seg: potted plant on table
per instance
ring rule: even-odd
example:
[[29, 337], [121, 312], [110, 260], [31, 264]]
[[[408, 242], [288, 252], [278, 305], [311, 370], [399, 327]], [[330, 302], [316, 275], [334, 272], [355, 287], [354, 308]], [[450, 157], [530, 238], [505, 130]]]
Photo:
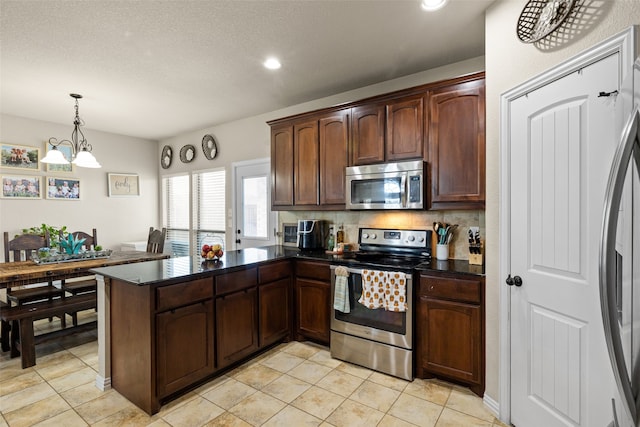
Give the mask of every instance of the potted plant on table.
[[27, 234], [43, 236], [49, 235], [49, 248], [40, 248], [38, 255], [41, 259], [50, 255], [50, 249], [53, 249], [54, 253], [62, 249], [60, 246], [61, 239], [65, 239], [68, 238], [67, 226], [54, 226], [44, 223], [39, 226], [22, 229], [22, 234]]

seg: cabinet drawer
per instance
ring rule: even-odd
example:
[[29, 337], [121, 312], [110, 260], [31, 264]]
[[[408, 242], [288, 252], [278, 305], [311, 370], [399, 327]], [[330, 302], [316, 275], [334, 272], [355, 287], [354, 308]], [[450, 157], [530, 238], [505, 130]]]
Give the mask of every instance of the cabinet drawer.
[[215, 277], [215, 283], [216, 295], [220, 295], [258, 285], [257, 284], [257, 268], [254, 267], [249, 269], [228, 273]]
[[449, 278], [430, 276], [421, 276], [420, 281], [420, 295], [424, 295], [436, 298], [441, 298], [459, 301], [481, 303], [481, 280], [472, 280]]
[[161, 311], [189, 304], [195, 302], [213, 297], [213, 281], [209, 278], [167, 286], [157, 288], [156, 292], [157, 302], [157, 310]]
[[261, 284], [275, 281], [276, 280], [288, 277], [291, 275], [291, 269], [289, 261], [281, 261], [279, 262], [275, 262], [265, 265], [259, 266], [258, 271], [259, 283]]
[[328, 263], [317, 262], [307, 261], [296, 261], [296, 276], [314, 279], [327, 282], [330, 282], [331, 276], [330, 278], [331, 271]]

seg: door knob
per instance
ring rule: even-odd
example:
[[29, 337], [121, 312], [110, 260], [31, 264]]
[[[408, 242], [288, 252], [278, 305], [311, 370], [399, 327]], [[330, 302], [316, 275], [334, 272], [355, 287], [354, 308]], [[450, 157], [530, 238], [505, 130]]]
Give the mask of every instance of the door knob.
[[505, 282], [506, 282], [506, 284], [510, 286], [514, 286], [518, 287], [522, 286], [523, 282], [520, 276], [517, 276], [517, 275], [512, 278], [510, 274], [509, 274]]

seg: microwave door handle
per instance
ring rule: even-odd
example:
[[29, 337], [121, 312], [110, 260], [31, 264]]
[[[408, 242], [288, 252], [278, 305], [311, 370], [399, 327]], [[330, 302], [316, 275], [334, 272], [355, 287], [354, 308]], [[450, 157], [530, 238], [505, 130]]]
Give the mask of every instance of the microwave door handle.
[[401, 190], [402, 188], [401, 195], [401, 201], [402, 207], [406, 207], [407, 206], [407, 202], [408, 186], [407, 174], [406, 173], [402, 175], [401, 180]]

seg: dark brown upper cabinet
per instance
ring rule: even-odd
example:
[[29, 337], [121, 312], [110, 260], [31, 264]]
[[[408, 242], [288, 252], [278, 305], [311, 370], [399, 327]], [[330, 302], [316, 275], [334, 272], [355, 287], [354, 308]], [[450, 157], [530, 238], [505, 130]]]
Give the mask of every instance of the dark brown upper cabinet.
[[318, 123], [317, 119], [303, 123], [294, 125], [294, 205], [308, 205], [317, 206], [319, 202], [319, 152]]
[[321, 110], [309, 112], [268, 122], [271, 127], [272, 185], [272, 210], [343, 210], [345, 205], [345, 167], [417, 159], [427, 160], [427, 209], [485, 209], [485, 105], [484, 72], [470, 75], [407, 89]]
[[424, 112], [424, 95], [420, 95], [389, 100], [384, 104], [378, 104], [357, 106], [352, 109], [353, 125], [351, 147], [351, 165], [360, 165], [380, 163], [387, 161], [397, 161], [411, 159], [419, 159], [424, 157], [424, 141], [423, 134]]
[[413, 97], [400, 99], [395, 102], [388, 103], [386, 106], [386, 140], [385, 153], [387, 161], [397, 161], [411, 159], [420, 159], [424, 157], [424, 139], [423, 134], [424, 112], [424, 97], [421, 95]]
[[353, 166], [384, 162], [385, 110], [384, 105], [364, 105], [356, 107], [351, 110], [352, 120], [351, 161]]
[[293, 142], [293, 126], [288, 124], [271, 127], [271, 167], [272, 197], [272, 205], [274, 208], [280, 206], [291, 206], [293, 202], [294, 157], [293, 156], [294, 147]]
[[319, 119], [320, 176], [319, 184], [320, 186], [320, 206], [336, 205], [343, 208], [345, 204], [346, 188], [345, 170], [348, 163], [348, 146], [349, 124], [349, 115], [348, 110], [342, 110], [327, 115]]
[[485, 205], [485, 89], [484, 78], [478, 80], [463, 82], [433, 90], [429, 97], [428, 132], [428, 157], [431, 194], [429, 199], [429, 209], [483, 209]]
[[345, 205], [345, 171], [348, 161], [349, 119], [349, 109], [311, 115], [301, 120], [285, 121], [276, 126], [272, 126], [271, 136], [272, 140], [272, 172], [272, 210], [343, 210]]

